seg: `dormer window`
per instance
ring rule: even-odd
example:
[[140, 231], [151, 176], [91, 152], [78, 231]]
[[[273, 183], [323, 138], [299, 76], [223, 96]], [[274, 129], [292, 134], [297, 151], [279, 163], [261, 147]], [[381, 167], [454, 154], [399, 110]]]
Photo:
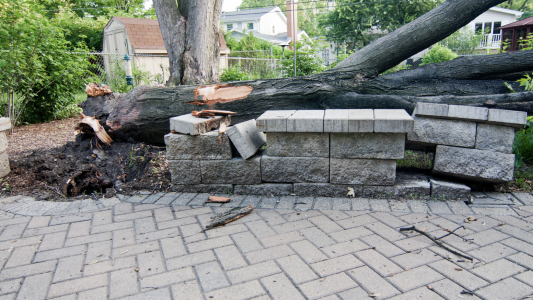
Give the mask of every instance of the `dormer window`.
[[232, 30], [233, 28], [233, 24], [227, 24], [227, 30]]
[[254, 29], [254, 26], [253, 25], [255, 24], [251, 23], [247, 23], [247, 29], [252, 30]]

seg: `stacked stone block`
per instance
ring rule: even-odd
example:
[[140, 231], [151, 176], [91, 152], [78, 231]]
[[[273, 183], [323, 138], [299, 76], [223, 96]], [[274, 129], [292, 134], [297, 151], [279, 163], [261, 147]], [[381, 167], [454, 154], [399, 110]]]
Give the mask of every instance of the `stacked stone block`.
[[7, 152], [8, 144], [6, 133], [11, 127], [11, 123], [9, 118], [0, 118], [0, 178], [4, 177], [10, 173], [10, 168], [8, 156]]
[[396, 174], [396, 160], [404, 157], [405, 134], [412, 130], [414, 121], [404, 110], [347, 109], [349, 110], [317, 110], [267, 111], [256, 120], [258, 129], [267, 133], [267, 149], [261, 160], [261, 174], [263, 182], [273, 183], [294, 184], [294, 193], [300, 195], [345, 196], [349, 187], [353, 189], [356, 197], [363, 195], [365, 188], [372, 189], [376, 194], [381, 190], [388, 190], [395, 184]]
[[435, 149], [435, 159], [432, 173], [489, 182], [504, 182], [512, 180], [514, 169], [514, 157], [512, 150], [515, 130], [523, 127], [526, 122], [527, 112], [493, 109], [480, 107], [425, 103], [418, 103], [413, 114], [415, 122], [414, 130], [407, 137], [408, 147], [417, 148], [421, 146]]

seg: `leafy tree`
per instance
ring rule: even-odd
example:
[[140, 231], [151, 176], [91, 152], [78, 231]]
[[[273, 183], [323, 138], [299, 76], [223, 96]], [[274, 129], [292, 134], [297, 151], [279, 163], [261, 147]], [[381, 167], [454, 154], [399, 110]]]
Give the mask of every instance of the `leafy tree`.
[[326, 37], [330, 40], [339, 43], [345, 42], [350, 42], [353, 48], [361, 47], [368, 44], [378, 36], [371, 34], [371, 29], [378, 29], [384, 32], [392, 31], [410, 22], [439, 5], [444, 0], [400, 0], [390, 1], [368, 0], [346, 0], [342, 2], [337, 2], [335, 9], [323, 17], [320, 21], [320, 25], [326, 27]]
[[444, 46], [437, 44], [433, 46], [432, 46], [430, 50], [426, 53], [422, 59], [422, 65], [433, 63], [436, 63], [448, 61], [457, 58], [455, 57], [459, 56], [450, 49], [445, 46]]
[[[311, 44], [309, 40], [303, 40], [296, 43], [297, 47], [296, 66], [296, 76], [301, 76], [313, 74], [318, 73], [324, 70], [326, 68], [323, 64], [322, 59], [317, 56], [318, 49]], [[294, 77], [294, 51], [285, 51], [285, 55], [282, 57], [281, 62], [283, 72], [286, 77]]]
[[103, 17], [108, 19], [120, 12], [137, 16], [142, 17], [144, 13], [144, 8], [143, 4], [144, 0], [38, 0], [37, 2], [41, 5], [49, 18], [51, 18], [57, 13], [64, 10], [72, 10], [79, 18], [88, 17], [96, 19], [99, 17]]
[[77, 45], [71, 45], [65, 37], [64, 30], [52, 22], [45, 16], [41, 14], [43, 7], [30, 0], [18, 0], [20, 1], [0, 2], [0, 110], [2, 114], [10, 118], [14, 125], [20, 122], [30, 122], [35, 123], [45, 121], [64, 116], [63, 111], [76, 111], [75, 106], [74, 94], [83, 89], [84, 83], [82, 79], [88, 70], [89, 65], [87, 56], [69, 52], [86, 52], [87, 48], [82, 42]]
[[282, 54], [282, 49], [280, 46], [274, 45], [269, 42], [254, 36], [253, 32], [246, 34], [238, 41], [232, 36], [231, 36], [230, 32], [226, 32], [225, 35], [226, 44], [231, 51], [248, 51], [250, 52], [238, 53], [230, 53], [231, 56], [248, 57], [269, 57], [271, 48], [273, 56], [278, 56]]

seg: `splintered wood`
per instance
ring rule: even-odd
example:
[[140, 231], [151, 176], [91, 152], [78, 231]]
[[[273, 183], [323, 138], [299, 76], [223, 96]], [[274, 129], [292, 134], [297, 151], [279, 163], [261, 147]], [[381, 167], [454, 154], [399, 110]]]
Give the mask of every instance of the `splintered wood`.
[[211, 224], [207, 225], [205, 229], [201, 232], [204, 232], [210, 229], [227, 224], [228, 223], [235, 221], [247, 215], [254, 209], [252, 205], [245, 207], [236, 207], [229, 210], [223, 213], [215, 215], [212, 219]]
[[230, 201], [230, 198], [224, 197], [214, 196], [210, 196], [206, 202], [207, 203], [226, 203]]
[[200, 86], [195, 89], [195, 97], [193, 102], [189, 102], [189, 104], [198, 105], [202, 105], [206, 104], [211, 105], [217, 103], [224, 103], [242, 99], [246, 98], [253, 91], [253, 87], [249, 86], [212, 85], [207, 86]]
[[112, 91], [108, 86], [104, 85], [101, 86], [96, 83], [88, 83], [90, 84], [86, 85], [86, 90], [87, 96], [92, 97], [102, 96], [107, 95], [112, 93]]
[[94, 118], [90, 116], [86, 116], [82, 113], [80, 113], [81, 120], [79, 124], [77, 125], [76, 130], [83, 133], [92, 133], [96, 134], [97, 138], [110, 147], [112, 140], [101, 125], [99, 124], [99, 120]]
[[192, 111], [191, 114], [193, 116], [201, 118], [209, 118], [217, 116], [215, 115], [220, 115], [224, 116], [236, 114], [235, 112], [220, 110], [203, 110], [201, 111]]

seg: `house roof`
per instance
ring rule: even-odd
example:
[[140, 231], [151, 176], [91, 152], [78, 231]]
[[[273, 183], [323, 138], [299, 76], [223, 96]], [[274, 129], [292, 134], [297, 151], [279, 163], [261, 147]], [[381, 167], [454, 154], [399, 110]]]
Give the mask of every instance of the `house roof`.
[[501, 27], [498, 29], [505, 29], [518, 27], [530, 25], [533, 25], [533, 15], [532, 17], [526, 18], [522, 20], [511, 23]]
[[523, 12], [509, 9], [497, 7], [492, 7], [488, 10], [504, 13], [515, 15], [517, 17], [518, 17], [522, 16]]
[[263, 15], [273, 12], [273, 11], [277, 11], [284, 16], [284, 15], [277, 5], [276, 7], [261, 8], [253, 9], [243, 10], [228, 12], [222, 12], [221, 20], [224, 22], [231, 22], [262, 18]]
[[164, 43], [159, 25], [158, 20], [150, 19], [143, 19], [120, 17], [112, 17], [125, 25], [128, 35], [129, 41], [134, 48], [139, 49], [166, 49]]

